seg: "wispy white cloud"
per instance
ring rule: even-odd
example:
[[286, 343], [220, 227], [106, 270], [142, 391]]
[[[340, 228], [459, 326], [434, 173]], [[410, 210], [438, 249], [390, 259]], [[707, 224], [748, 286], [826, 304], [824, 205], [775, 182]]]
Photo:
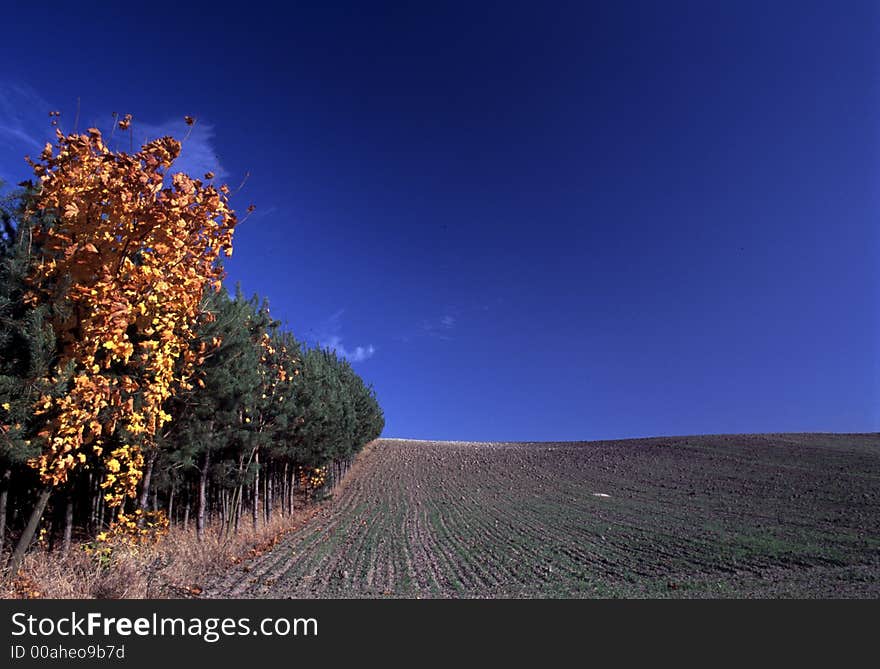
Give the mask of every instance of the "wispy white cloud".
[[426, 319], [421, 322], [420, 327], [420, 334], [443, 340], [452, 340], [451, 331], [455, 328], [457, 320], [456, 317], [448, 313], [437, 319]]
[[[181, 153], [171, 171], [182, 171], [199, 178], [208, 172], [213, 172], [218, 183], [228, 178], [229, 174], [221, 162], [215, 147], [215, 128], [210, 122], [198, 119], [192, 127], [187, 126], [182, 115], [178, 118], [154, 123], [135, 115], [129, 131], [114, 130], [111, 111], [90, 112], [77, 119], [75, 111], [71, 112], [68, 108], [76, 105], [74, 101], [64, 107], [59, 126], [63, 132], [82, 131], [89, 127], [97, 127], [102, 131], [111, 149], [138, 150], [145, 142], [167, 135], [183, 140]], [[32, 172], [24, 160], [25, 155], [36, 156], [47, 141], [54, 141], [54, 131], [50, 124], [49, 112], [59, 109], [31, 87], [7, 80], [0, 80], [0, 179], [14, 184], [31, 176]]]
[[28, 87], [0, 82], [0, 143], [17, 145], [24, 144], [30, 150], [43, 148], [39, 137], [49, 134], [49, 127], [48, 112], [51, 111], [50, 105], [34, 91]]
[[172, 136], [182, 141], [181, 154], [174, 164], [172, 171], [181, 171], [200, 179], [206, 172], [213, 172], [218, 183], [230, 175], [221, 163], [214, 146], [215, 130], [212, 124], [197, 119], [193, 126], [187, 126], [183, 118], [171, 120], [158, 124], [141, 123], [135, 116], [131, 126], [136, 149], [148, 141], [165, 136]]
[[443, 310], [438, 309], [429, 317], [402, 327], [391, 337], [396, 341], [408, 344], [428, 338], [449, 341], [468, 336], [472, 324], [485, 321], [487, 312], [496, 310], [504, 304], [503, 299], [486, 296], [473, 299], [470, 303], [446, 304]]
[[352, 362], [360, 362], [370, 358], [374, 355], [375, 349], [374, 345], [358, 346], [352, 349], [348, 349], [343, 345], [340, 336], [332, 336], [321, 345], [334, 351], [340, 356]]
[[215, 128], [211, 123], [199, 119], [191, 126], [187, 125], [183, 116], [157, 123], [153, 123], [134, 115], [129, 130], [122, 130], [114, 126], [113, 113], [102, 113], [100, 119], [91, 118], [87, 123], [80, 122], [80, 131], [87, 127], [96, 127], [103, 133], [105, 142], [112, 150], [136, 151], [148, 142], [166, 136], [174, 137], [182, 143], [181, 152], [171, 168], [171, 172], [184, 172], [195, 178], [202, 178], [207, 172], [213, 172], [218, 183], [230, 175], [220, 161], [215, 148]]
[[327, 318], [321, 325], [319, 334], [329, 336], [338, 333], [341, 327], [341, 322], [345, 309], [339, 309]]
[[30, 177], [33, 173], [23, 159], [27, 155], [36, 156], [47, 141], [52, 139], [53, 135], [47, 112], [52, 111], [51, 105], [30, 87], [0, 80], [0, 180], [13, 184]]
[[352, 362], [361, 362], [370, 358], [375, 354], [376, 349], [372, 344], [360, 345], [350, 348], [343, 345], [342, 338], [340, 334], [344, 309], [340, 309], [329, 317], [320, 328], [318, 335], [318, 344], [322, 347], [333, 350], [340, 356]]

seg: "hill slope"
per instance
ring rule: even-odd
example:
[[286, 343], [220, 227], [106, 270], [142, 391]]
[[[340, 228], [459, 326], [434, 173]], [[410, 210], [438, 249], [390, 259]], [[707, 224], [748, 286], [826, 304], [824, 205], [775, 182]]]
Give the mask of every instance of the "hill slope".
[[343, 487], [305, 526], [290, 534], [270, 553], [215, 578], [205, 595], [225, 597], [398, 597], [793, 596], [880, 597], [880, 435], [780, 434], [668, 438], [576, 443], [483, 443], [380, 440], [363, 453]]

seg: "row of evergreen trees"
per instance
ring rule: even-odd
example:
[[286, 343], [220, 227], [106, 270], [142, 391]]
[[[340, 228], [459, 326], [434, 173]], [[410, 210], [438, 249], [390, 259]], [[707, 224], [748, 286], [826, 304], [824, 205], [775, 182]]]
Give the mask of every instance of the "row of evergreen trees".
[[[378, 437], [384, 426], [384, 416], [373, 392], [345, 361], [329, 350], [305, 347], [271, 317], [267, 303], [223, 290], [204, 294], [204, 315], [192, 345], [203, 360], [191, 382], [176, 391], [163, 409], [173, 417], [155, 442], [143, 451], [143, 475], [136, 498], [126, 500], [123, 513], [137, 512], [141, 522], [154, 511], [175, 522], [196, 527], [200, 537], [211, 523], [233, 533], [245, 523], [261, 524], [278, 512], [291, 512], [298, 499], [314, 496], [337, 480], [363, 445]], [[30, 514], [45, 489], [29, 461], [37, 455], [36, 437], [46, 424], [34, 410], [40, 397], [63, 395], [71, 380], [70, 374], [58, 373], [52, 322], [58, 322], [68, 305], [37, 303], [27, 299], [29, 268], [39, 254], [31, 223], [18, 214], [27, 193], [0, 203], [0, 549], [35, 530], [26, 526], [38, 515], [43, 538], [49, 544], [67, 550], [74, 541], [94, 538], [109, 528], [121, 509], [107, 507], [100, 484], [107, 472], [107, 458], [91, 457], [49, 495], [44, 514]]]

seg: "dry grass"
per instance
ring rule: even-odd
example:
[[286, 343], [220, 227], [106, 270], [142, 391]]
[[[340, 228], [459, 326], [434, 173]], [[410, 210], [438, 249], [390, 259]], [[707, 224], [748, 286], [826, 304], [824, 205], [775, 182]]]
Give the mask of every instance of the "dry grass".
[[240, 533], [225, 537], [222, 526], [218, 525], [207, 528], [203, 542], [198, 541], [195, 530], [175, 527], [157, 545], [134, 548], [117, 547], [109, 560], [101, 560], [85, 551], [83, 547], [72, 549], [68, 555], [37, 549], [28, 554], [16, 580], [0, 585], [0, 598], [116, 599], [161, 598], [187, 598], [200, 596], [205, 577], [247, 559], [258, 556], [275, 545], [284, 534], [300, 526], [315, 514], [318, 504], [297, 511], [291, 516], [278, 516], [255, 531], [249, 522], [244, 522]]
[[0, 581], [0, 598], [103, 599], [138, 599], [191, 598], [201, 596], [205, 581], [241, 562], [258, 557], [275, 546], [287, 533], [300, 528], [334, 498], [338, 499], [378, 442], [371, 442], [356, 457], [348, 474], [340, 480], [325, 501], [307, 503], [300, 499], [292, 515], [277, 515], [268, 523], [254, 530], [249, 517], [243, 518], [239, 533], [227, 537], [221, 524], [209, 526], [202, 541], [198, 540], [194, 528], [172, 527], [160, 543], [135, 549], [117, 548], [109, 561], [102, 561], [87, 553], [82, 546], [72, 549], [68, 555], [37, 549], [27, 554], [17, 579], [11, 582]]

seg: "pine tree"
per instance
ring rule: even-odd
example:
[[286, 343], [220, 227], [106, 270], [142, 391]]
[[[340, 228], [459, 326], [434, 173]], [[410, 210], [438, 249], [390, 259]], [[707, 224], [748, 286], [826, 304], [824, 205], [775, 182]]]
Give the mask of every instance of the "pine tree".
[[260, 379], [258, 340], [267, 324], [268, 316], [257, 309], [254, 300], [245, 300], [239, 290], [233, 300], [224, 289], [206, 297], [206, 309], [213, 317], [199, 326], [196, 346], [206, 351], [192, 390], [178, 395], [171, 402], [172, 428], [163, 440], [169, 464], [197, 477], [195, 497], [197, 531], [201, 537], [207, 522], [208, 506], [207, 496], [209, 479], [233, 489], [243, 488], [251, 469], [256, 448], [250, 426]]
[[[29, 303], [26, 299], [28, 288], [27, 279], [37, 253], [32, 223], [22, 215], [22, 204], [30, 195], [25, 192], [6, 198], [0, 207], [3, 234], [0, 240], [0, 550], [4, 545], [10, 492], [14, 485], [18, 504], [30, 497], [37, 486], [36, 474], [26, 463], [40, 453], [35, 443], [37, 423], [34, 419], [33, 406], [41, 396], [60, 396], [70, 369], [53, 381], [48, 378], [55, 361], [54, 335], [51, 323], [51, 313], [54, 305]], [[42, 491], [28, 504], [34, 511], [14, 553], [11, 566], [17, 565], [31, 541], [41, 514], [49, 499], [48, 492]]]

